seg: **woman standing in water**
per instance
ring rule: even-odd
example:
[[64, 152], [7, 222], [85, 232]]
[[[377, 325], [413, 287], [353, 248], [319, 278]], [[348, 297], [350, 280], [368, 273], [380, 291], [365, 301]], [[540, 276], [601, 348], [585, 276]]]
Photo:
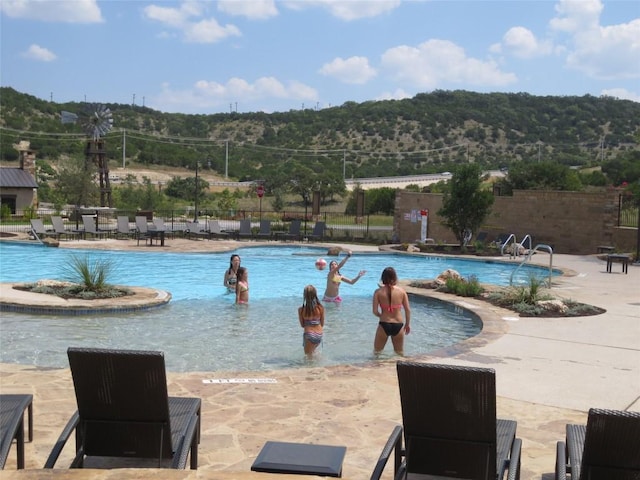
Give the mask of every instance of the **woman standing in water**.
[[304, 351], [307, 356], [311, 356], [322, 341], [324, 321], [324, 308], [318, 298], [316, 288], [312, 285], [308, 285], [304, 288], [303, 295], [303, 302], [302, 306], [298, 308], [298, 314], [300, 325], [304, 330], [303, 337], [303, 345]]
[[240, 266], [241, 260], [240, 256], [237, 254], [232, 254], [230, 260], [230, 264], [229, 269], [225, 271], [224, 280], [223, 284], [227, 288], [229, 292], [235, 292], [236, 288], [235, 289], [237, 278], [237, 273]]
[[[373, 299], [373, 314], [380, 319], [379, 321], [374, 340], [374, 353], [377, 354], [383, 350], [389, 337], [391, 338], [394, 350], [398, 355], [404, 355], [403, 348], [405, 334], [410, 334], [410, 324], [411, 312], [407, 292], [402, 288], [397, 286], [397, 275], [394, 267], [388, 267], [383, 270], [381, 277], [381, 281], [382, 285], [374, 292]], [[404, 324], [402, 312], [404, 308]]]

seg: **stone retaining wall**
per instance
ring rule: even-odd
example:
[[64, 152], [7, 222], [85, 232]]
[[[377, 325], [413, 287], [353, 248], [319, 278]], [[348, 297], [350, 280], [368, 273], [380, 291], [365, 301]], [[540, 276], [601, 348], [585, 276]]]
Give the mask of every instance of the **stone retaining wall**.
[[[502, 233], [513, 233], [519, 242], [527, 234], [532, 237], [534, 245], [541, 243], [551, 245], [555, 252], [571, 254], [594, 254], [598, 245], [612, 245], [617, 251], [636, 252], [637, 228], [617, 228], [618, 199], [619, 191], [611, 191], [594, 193], [551, 191], [515, 191], [513, 196], [496, 196], [491, 212], [479, 230], [488, 232], [489, 242]], [[457, 243], [452, 231], [441, 223], [443, 219], [436, 214], [442, 205], [443, 194], [414, 193], [399, 190], [396, 195], [394, 230], [402, 243], [413, 243], [420, 239], [421, 225], [420, 210], [429, 210], [427, 236], [439, 243]]]

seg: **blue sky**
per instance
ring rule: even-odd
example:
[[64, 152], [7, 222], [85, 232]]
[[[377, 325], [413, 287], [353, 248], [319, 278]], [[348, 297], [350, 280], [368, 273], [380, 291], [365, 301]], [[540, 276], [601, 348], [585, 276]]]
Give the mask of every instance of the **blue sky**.
[[480, 92], [526, 92], [533, 95], [607, 95], [640, 102], [640, 1], [634, 0], [481, 1], [432, 0], [222, 0], [218, 1], [120, 0], [0, 0], [0, 84], [54, 102], [79, 101], [144, 105], [164, 112], [203, 113], [264, 111], [268, 112], [337, 106], [346, 102], [404, 98], [435, 90], [466, 90]]

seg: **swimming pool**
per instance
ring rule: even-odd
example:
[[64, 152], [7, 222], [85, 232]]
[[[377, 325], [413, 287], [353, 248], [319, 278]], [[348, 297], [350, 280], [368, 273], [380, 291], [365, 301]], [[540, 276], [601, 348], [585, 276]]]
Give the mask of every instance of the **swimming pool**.
[[[234, 298], [222, 285], [224, 270], [228, 268], [230, 253], [185, 253], [110, 251], [64, 249], [0, 242], [0, 282], [27, 282], [47, 278], [61, 279], [61, 267], [74, 255], [88, 255], [92, 258], [111, 258], [117, 266], [110, 283], [150, 287], [171, 292], [172, 300], [166, 308], [128, 314], [67, 317], [3, 313], [1, 318], [0, 361], [55, 367], [67, 367], [66, 350], [68, 346], [91, 346], [113, 348], [154, 349], [164, 350], [168, 369], [174, 371], [264, 370], [309, 365], [302, 352], [302, 332], [297, 319], [297, 307], [301, 304], [302, 290], [307, 283], [315, 285], [321, 296], [326, 282], [326, 271], [315, 270], [314, 261], [318, 256], [326, 257], [326, 250], [302, 246], [270, 247], [249, 247], [236, 250], [249, 271], [250, 303], [248, 307], [234, 305]], [[372, 346], [376, 320], [371, 313], [371, 297], [383, 268], [393, 265], [401, 278], [432, 278], [447, 268], [453, 268], [465, 276], [476, 275], [481, 282], [506, 284], [515, 265], [460, 260], [441, 257], [418, 257], [396, 254], [367, 254], [354, 254], [341, 271], [348, 277], [365, 268], [368, 272], [356, 285], [341, 285], [342, 305], [327, 307], [325, 335], [321, 353], [312, 363], [326, 365], [366, 362], [373, 359]], [[416, 355], [451, 345], [477, 334], [481, 327], [478, 318], [447, 303], [413, 297], [412, 302], [412, 334], [406, 338], [406, 355]], [[392, 348], [388, 344], [385, 355], [391, 355]], [[528, 273], [523, 272], [522, 282], [528, 280]], [[545, 269], [538, 269], [541, 276], [547, 273]]]

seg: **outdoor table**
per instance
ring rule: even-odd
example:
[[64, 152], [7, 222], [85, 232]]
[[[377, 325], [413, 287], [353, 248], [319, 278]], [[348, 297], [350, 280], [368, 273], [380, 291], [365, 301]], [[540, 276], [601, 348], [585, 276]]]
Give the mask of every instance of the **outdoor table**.
[[342, 466], [346, 452], [346, 446], [335, 446], [281, 442], [267, 441], [251, 467], [251, 471], [277, 473], [312, 475], [342, 477]]
[[607, 264], [606, 269], [607, 273], [611, 273], [612, 269], [612, 264], [614, 261], [622, 263], [622, 272], [626, 274], [628, 273], [628, 265], [631, 259], [630, 255], [618, 254], [607, 254]]

